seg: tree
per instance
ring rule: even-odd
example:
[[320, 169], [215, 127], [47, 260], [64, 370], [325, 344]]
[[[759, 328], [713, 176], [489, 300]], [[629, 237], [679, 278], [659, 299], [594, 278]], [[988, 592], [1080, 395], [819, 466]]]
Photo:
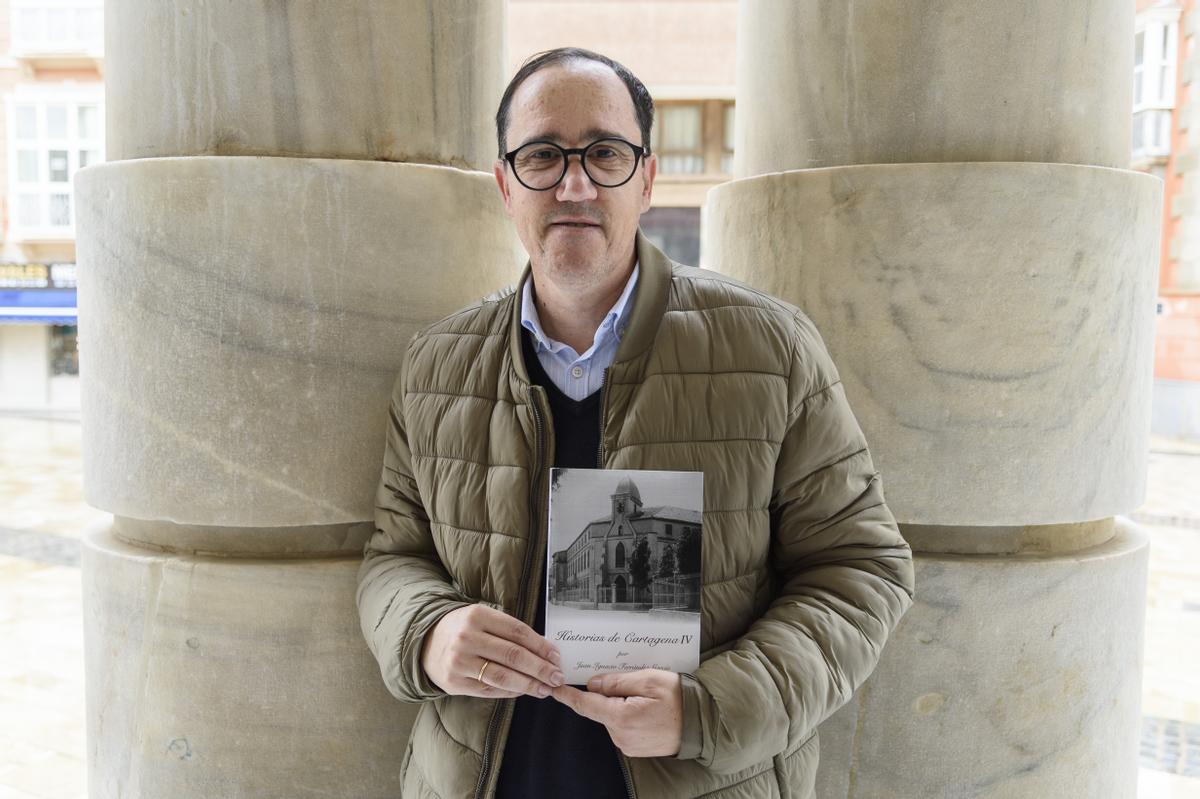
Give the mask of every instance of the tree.
[[640, 592], [646, 589], [650, 580], [650, 550], [646, 539], [642, 538], [638, 543], [629, 562], [629, 571], [633, 586]]
[[669, 543], [664, 546], [657, 574], [660, 577], [673, 577], [675, 570], [675, 564], [674, 549], [672, 544]]
[[698, 574], [701, 570], [701, 546], [699, 529], [695, 527], [687, 527], [681, 537], [678, 555], [678, 571], [682, 574]]

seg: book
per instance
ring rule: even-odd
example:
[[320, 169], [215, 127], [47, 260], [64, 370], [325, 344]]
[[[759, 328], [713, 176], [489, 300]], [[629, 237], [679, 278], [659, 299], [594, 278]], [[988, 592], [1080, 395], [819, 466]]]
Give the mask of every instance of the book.
[[585, 685], [592, 675], [652, 668], [686, 673], [698, 668], [700, 651], [703, 494], [703, 471], [677, 471], [563, 468], [551, 468], [546, 580], [545, 637], [559, 648], [566, 685]]

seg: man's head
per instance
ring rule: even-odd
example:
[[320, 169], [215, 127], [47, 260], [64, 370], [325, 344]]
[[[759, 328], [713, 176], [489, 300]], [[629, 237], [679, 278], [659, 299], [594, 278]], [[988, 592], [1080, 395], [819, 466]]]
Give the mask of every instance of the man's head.
[[[504, 155], [531, 141], [550, 141], [564, 148], [585, 147], [597, 139], [614, 136], [648, 149], [654, 105], [644, 85], [623, 66], [600, 54], [576, 48], [562, 48], [537, 55], [526, 61], [507, 87], [496, 115], [499, 155], [493, 170], [508, 212], [535, 268], [562, 285], [585, 289], [630, 266], [639, 216], [649, 208], [657, 158], [652, 153], [640, 159], [632, 177], [624, 184], [610, 188], [595, 185], [584, 172], [578, 155], [568, 156], [566, 173], [556, 187], [538, 191], [521, 184]], [[560, 222], [567, 219], [588, 221], [590, 226], [573, 226]]]

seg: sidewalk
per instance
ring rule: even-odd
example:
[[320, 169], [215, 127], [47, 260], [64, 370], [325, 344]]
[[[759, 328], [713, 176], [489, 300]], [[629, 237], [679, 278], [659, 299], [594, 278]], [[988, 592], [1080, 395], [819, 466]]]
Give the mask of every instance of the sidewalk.
[[[86, 757], [79, 536], [91, 522], [110, 516], [83, 503], [81, 485], [79, 420], [0, 415], [0, 642], [0, 780], [0, 799], [86, 799]], [[1143, 525], [1151, 540], [1146, 626], [1139, 799], [1200, 799], [1200, 661], [1200, 445], [1154, 438], [1150, 457], [1145, 504], [1129, 516]]]

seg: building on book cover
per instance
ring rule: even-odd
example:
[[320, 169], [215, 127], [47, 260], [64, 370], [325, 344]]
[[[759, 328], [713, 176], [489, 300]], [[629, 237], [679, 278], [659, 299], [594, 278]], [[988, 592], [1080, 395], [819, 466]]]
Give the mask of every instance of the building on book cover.
[[553, 468], [551, 475], [550, 532], [548, 547], [546, 636], [562, 650], [567, 680], [584, 682], [591, 673], [642, 668], [663, 668], [682, 672], [698, 666], [701, 599], [700, 585], [702, 544], [703, 472]]

